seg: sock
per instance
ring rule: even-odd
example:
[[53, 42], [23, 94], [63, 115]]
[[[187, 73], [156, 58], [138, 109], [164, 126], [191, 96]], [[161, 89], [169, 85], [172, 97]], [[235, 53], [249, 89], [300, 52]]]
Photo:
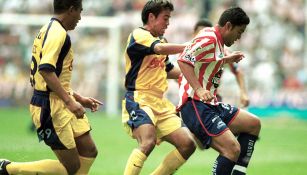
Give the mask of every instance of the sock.
[[87, 175], [89, 172], [90, 168], [95, 160], [95, 158], [94, 158], [79, 156], [80, 162], [80, 168], [76, 174], [77, 175]]
[[235, 166], [232, 174], [235, 175], [245, 175], [246, 173], [246, 169], [248, 165], [254, 150], [255, 143], [258, 138], [257, 136], [252, 135], [244, 133], [241, 133], [238, 137], [238, 141], [240, 144], [241, 148], [241, 152], [237, 162]]
[[57, 160], [53, 160], [45, 159], [47, 160], [43, 160], [31, 162], [23, 162], [25, 163], [19, 162], [11, 162], [6, 168], [9, 174], [16, 174], [31, 175], [35, 175], [39, 174], [42, 175], [46, 174], [51, 175], [66, 175], [68, 174], [64, 166]]
[[134, 149], [129, 158], [128, 159], [127, 163], [125, 168], [124, 175], [138, 175], [140, 172], [144, 163], [147, 158], [147, 156], [142, 152], [138, 149]]
[[177, 149], [168, 154], [163, 161], [154, 171], [151, 175], [168, 175], [172, 174], [182, 165], [183, 165], [186, 161], [182, 156]]
[[235, 164], [236, 163], [227, 158], [223, 156], [219, 155], [216, 160], [213, 166], [213, 167], [212, 171], [213, 175], [231, 175], [231, 172]]

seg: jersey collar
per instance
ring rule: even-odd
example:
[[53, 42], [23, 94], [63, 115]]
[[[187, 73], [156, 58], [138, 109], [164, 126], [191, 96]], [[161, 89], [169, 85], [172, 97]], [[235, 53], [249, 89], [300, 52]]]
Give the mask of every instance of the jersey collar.
[[214, 30], [215, 28], [214, 32], [217, 37], [217, 38], [223, 47], [224, 45], [224, 41], [223, 40], [219, 29], [217, 25], [216, 27], [215, 25]]

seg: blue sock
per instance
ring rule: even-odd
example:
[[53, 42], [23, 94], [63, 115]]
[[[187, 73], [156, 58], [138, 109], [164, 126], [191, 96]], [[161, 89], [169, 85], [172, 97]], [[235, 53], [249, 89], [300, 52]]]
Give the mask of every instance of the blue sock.
[[245, 175], [246, 173], [246, 169], [248, 165], [250, 160], [253, 153], [255, 143], [258, 138], [257, 136], [252, 135], [244, 133], [241, 133], [238, 137], [238, 141], [240, 144], [241, 148], [241, 152], [237, 162], [234, 168], [232, 175]]
[[219, 155], [216, 160], [213, 166], [212, 173], [214, 175], [231, 175], [231, 172], [235, 164], [236, 163], [227, 158], [223, 156]]

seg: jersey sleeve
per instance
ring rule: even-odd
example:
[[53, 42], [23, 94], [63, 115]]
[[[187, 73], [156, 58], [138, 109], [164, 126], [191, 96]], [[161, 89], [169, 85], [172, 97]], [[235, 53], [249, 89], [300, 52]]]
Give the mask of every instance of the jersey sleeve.
[[127, 50], [128, 53], [137, 54], [144, 56], [144, 55], [148, 55], [155, 54], [154, 50], [154, 46], [159, 43], [161, 42], [159, 38], [153, 37], [148, 31], [140, 29], [136, 29], [130, 36], [129, 38]]
[[46, 70], [54, 72], [56, 68], [56, 64], [58, 60], [62, 47], [64, 44], [66, 37], [67, 37], [66, 32], [61, 31], [51, 27], [47, 32], [44, 39], [43, 44], [40, 66], [39, 64], [39, 70]]
[[215, 53], [216, 41], [215, 39], [205, 37], [203, 38], [197, 38], [192, 41], [185, 49], [183, 53], [179, 56], [179, 61], [185, 62], [189, 64], [194, 66], [195, 62], [199, 62], [210, 63], [208, 62], [216, 61]]
[[165, 60], [165, 67], [166, 65], [165, 70], [167, 72], [171, 71], [174, 67], [174, 64], [170, 61], [168, 55]]

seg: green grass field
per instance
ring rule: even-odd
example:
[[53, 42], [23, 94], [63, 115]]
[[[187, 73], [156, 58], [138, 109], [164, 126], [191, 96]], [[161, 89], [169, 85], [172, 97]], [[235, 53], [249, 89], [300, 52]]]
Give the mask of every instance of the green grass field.
[[[261, 139], [256, 145], [254, 153], [248, 172], [249, 175], [307, 175], [307, 121], [294, 119], [287, 117], [281, 117], [279, 118], [266, 118], [262, 119], [262, 124]], [[136, 146], [136, 142], [129, 137], [124, 131], [121, 124], [120, 116], [116, 117], [106, 117], [103, 113], [89, 114], [88, 115], [93, 129], [92, 134], [99, 150], [99, 154], [90, 172], [91, 175], [122, 175], [126, 161], [132, 149]], [[29, 131], [30, 117], [28, 110], [25, 108], [0, 108], [0, 158], [5, 158], [14, 161], [30, 161], [49, 158], [55, 159], [55, 157], [50, 149], [42, 143], [39, 143], [35, 133]], [[212, 165], [217, 155], [213, 150], [201, 151], [197, 150], [184, 166], [180, 168], [176, 174], [181, 175], [197, 175], [210, 174]], [[162, 145], [156, 147], [146, 162], [141, 174], [146, 175], [150, 174], [168, 152], [174, 149], [167, 143], [162, 143]]]

